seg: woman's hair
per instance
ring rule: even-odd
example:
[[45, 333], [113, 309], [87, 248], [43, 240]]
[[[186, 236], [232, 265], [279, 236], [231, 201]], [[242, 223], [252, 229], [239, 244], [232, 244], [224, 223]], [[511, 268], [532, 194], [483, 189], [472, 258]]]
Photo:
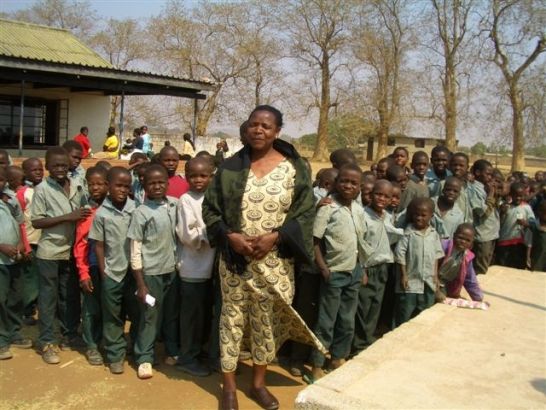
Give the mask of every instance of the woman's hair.
[[107, 132], [107, 136], [110, 136], [115, 135], [115, 127], [109, 127]]
[[283, 115], [279, 110], [272, 106], [268, 105], [259, 105], [252, 111], [249, 117], [250, 118], [255, 112], [262, 111], [266, 111], [272, 114], [275, 118], [275, 124], [280, 128], [284, 127], [283, 126]]

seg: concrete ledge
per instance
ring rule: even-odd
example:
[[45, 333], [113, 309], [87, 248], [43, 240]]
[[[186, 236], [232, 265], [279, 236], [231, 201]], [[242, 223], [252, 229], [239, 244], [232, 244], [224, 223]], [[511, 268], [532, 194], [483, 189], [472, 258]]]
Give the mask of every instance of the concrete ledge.
[[345, 365], [300, 392], [294, 406], [299, 409], [405, 408], [546, 408], [546, 273], [522, 271], [494, 266], [487, 275], [479, 278], [487, 299], [492, 305], [488, 311], [465, 309], [438, 304], [385, 336]]

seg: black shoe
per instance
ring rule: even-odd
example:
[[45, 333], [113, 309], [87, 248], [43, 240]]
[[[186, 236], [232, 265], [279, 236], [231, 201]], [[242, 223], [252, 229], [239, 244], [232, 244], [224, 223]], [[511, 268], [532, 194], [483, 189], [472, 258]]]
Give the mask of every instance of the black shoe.
[[98, 366], [103, 364], [103, 359], [100, 353], [97, 349], [90, 349], [85, 353], [86, 357], [89, 364], [94, 366]]
[[33, 345], [33, 343], [31, 339], [27, 338], [21, 338], [19, 339], [13, 340], [11, 343], [11, 347], [14, 347], [22, 349], [30, 349]]
[[23, 324], [27, 326], [33, 326], [37, 324], [37, 320], [32, 316], [23, 316]]
[[176, 364], [176, 369], [184, 372], [193, 376], [200, 377], [205, 377], [210, 375], [210, 371], [209, 368], [196, 361], [185, 364]]
[[69, 339], [64, 337], [59, 346], [61, 350], [61, 351], [80, 350], [86, 347], [86, 345], [82, 338], [79, 336], [75, 336]]

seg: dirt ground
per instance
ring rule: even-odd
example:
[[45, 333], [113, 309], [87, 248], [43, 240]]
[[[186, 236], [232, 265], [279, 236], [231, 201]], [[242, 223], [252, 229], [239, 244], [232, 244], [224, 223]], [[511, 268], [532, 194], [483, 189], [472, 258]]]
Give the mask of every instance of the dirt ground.
[[[112, 375], [106, 366], [89, 366], [82, 352], [73, 351], [61, 352], [61, 363], [57, 365], [46, 365], [34, 350], [12, 349], [14, 359], [0, 361], [0, 409], [21, 410], [30, 410], [107, 409], [111, 410], [120, 409], [158, 410], [169, 409], [217, 409], [221, 392], [220, 376], [216, 373], [204, 378], [193, 377], [177, 370], [171, 366], [161, 364], [154, 368], [154, 377], [147, 380], [138, 380], [135, 367], [126, 364], [125, 373], [121, 375]], [[285, 370], [278, 366], [271, 366], [267, 379], [268, 387], [278, 399], [283, 409], [293, 408], [295, 397], [305, 386], [301, 379], [294, 378]], [[254, 409], [259, 408], [247, 395], [252, 370], [249, 362], [240, 363], [241, 372], [238, 378], [238, 401], [241, 409]], [[36, 327], [24, 329], [27, 334], [36, 334]]]

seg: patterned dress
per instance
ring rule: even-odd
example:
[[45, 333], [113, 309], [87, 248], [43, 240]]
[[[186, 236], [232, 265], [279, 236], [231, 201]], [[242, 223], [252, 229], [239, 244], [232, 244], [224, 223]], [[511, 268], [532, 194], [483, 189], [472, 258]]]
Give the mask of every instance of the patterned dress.
[[[294, 260], [280, 258], [276, 246], [265, 257], [259, 260], [248, 259], [248, 266], [242, 275], [233, 274], [220, 261], [220, 274], [223, 303], [220, 321], [220, 338], [221, 364], [223, 372], [231, 372], [235, 370], [241, 349], [250, 350], [254, 364], [265, 365], [273, 360], [277, 351], [288, 338], [314, 346], [325, 353], [322, 345], [291, 306], [294, 295]], [[282, 225], [292, 202], [294, 186], [295, 170], [290, 161], [284, 160], [273, 170], [262, 178], [257, 178], [250, 169], [241, 205], [242, 219], [242, 233], [252, 237], [271, 232]]]

